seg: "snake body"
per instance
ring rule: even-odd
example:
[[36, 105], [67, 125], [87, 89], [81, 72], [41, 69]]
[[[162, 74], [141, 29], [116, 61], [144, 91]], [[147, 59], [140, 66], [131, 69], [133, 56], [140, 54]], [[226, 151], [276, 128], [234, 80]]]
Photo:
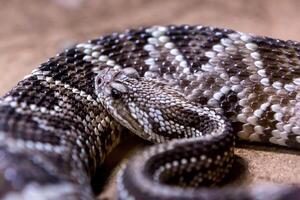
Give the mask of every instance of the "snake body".
[[[41, 65], [0, 99], [0, 199], [94, 199], [90, 186], [90, 178], [112, 148], [118, 143], [123, 126], [142, 137], [154, 142], [167, 142], [152, 147], [130, 161], [128, 165], [120, 174], [118, 180], [119, 199], [292, 199], [300, 199], [300, 186], [269, 186], [248, 188], [202, 189], [193, 189], [188, 187], [210, 186], [217, 184], [230, 169], [233, 159], [234, 135], [243, 140], [283, 146], [295, 149], [300, 149], [299, 91], [300, 87], [300, 44], [293, 41], [285, 41], [242, 33], [227, 29], [186, 25], [162, 27], [157, 26], [128, 30], [122, 33], [115, 33], [82, 43], [64, 51]], [[115, 75], [116, 71], [121, 71], [121, 75]]]

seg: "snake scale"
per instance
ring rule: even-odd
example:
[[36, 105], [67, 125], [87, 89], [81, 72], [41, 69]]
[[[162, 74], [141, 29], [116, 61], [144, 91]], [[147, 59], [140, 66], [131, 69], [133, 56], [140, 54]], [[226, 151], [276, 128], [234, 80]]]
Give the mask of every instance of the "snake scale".
[[234, 138], [258, 143], [284, 146], [293, 149], [300, 149], [300, 43], [257, 36], [226, 29], [201, 26], [175, 25], [146, 27], [127, 30], [122, 33], [115, 33], [79, 44], [58, 54], [39, 66], [0, 99], [0, 198], [5, 200], [16, 199], [94, 199], [90, 184], [90, 178], [106, 156], [119, 141], [123, 127], [145, 139], [159, 144], [153, 146], [131, 159], [118, 175], [118, 187], [119, 199], [158, 199], [248, 199], [300, 199], [300, 187], [296, 185], [268, 185], [239, 188], [226, 187], [218, 188], [208, 188], [218, 184], [230, 169], [233, 163]]

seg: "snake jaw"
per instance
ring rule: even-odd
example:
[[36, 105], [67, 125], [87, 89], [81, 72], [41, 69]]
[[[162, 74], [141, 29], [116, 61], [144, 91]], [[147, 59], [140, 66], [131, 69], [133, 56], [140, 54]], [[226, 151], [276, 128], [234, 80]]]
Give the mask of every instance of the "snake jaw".
[[145, 134], [145, 132], [142, 127], [132, 115], [132, 113], [130, 113], [128, 107], [123, 103], [119, 100], [114, 100], [110, 99], [106, 102], [112, 102], [110, 103], [105, 104], [105, 106], [108, 111], [112, 116], [115, 119], [122, 125], [128, 129], [132, 132], [147, 140], [149, 140], [150, 136], [150, 134]]
[[114, 95], [112, 95], [109, 97], [104, 98], [101, 102], [106, 109], [113, 118], [123, 126], [130, 130], [132, 132], [136, 134], [144, 139], [152, 141], [151, 140], [151, 134], [145, 131], [141, 124], [139, 123], [129, 110], [130, 110], [126, 104], [122, 101], [123, 96], [119, 97], [121, 98], [116, 99], [112, 97]]
[[115, 70], [110, 68], [106, 69], [106, 68], [101, 71], [96, 78], [95, 85], [96, 83], [96, 94], [98, 95], [99, 99], [102, 104], [112, 116], [114, 119], [132, 132], [147, 140], [151, 140], [151, 133], [145, 131], [143, 127], [137, 120], [134, 114], [130, 112], [130, 109], [126, 101], [129, 97], [128, 96], [128, 88], [124, 81], [130, 78], [139, 79], [139, 76], [136, 70], [132, 68], [126, 68], [122, 70]]

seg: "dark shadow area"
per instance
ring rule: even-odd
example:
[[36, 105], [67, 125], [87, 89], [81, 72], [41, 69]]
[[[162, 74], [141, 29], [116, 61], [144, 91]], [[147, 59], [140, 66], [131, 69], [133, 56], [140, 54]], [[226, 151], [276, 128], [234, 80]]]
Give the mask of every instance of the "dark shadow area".
[[100, 165], [97, 169], [95, 174], [92, 178], [91, 183], [94, 194], [97, 195], [101, 193], [104, 189], [104, 188], [108, 183], [109, 180], [116, 175], [122, 162], [126, 162], [126, 159], [129, 159], [135, 153], [137, 149], [140, 149], [152, 143], [147, 142], [136, 136], [126, 131], [125, 130], [123, 134], [122, 132], [122, 138], [120, 144], [115, 147], [108, 155], [103, 164]]
[[[103, 164], [104, 165], [99, 166], [96, 171], [95, 175], [92, 177], [91, 182], [93, 192], [95, 195], [99, 195], [102, 191], [104, 187], [107, 183], [110, 176], [112, 176], [113, 169], [108, 168], [108, 167]], [[113, 168], [117, 166], [118, 163], [115, 163], [115, 166]]]

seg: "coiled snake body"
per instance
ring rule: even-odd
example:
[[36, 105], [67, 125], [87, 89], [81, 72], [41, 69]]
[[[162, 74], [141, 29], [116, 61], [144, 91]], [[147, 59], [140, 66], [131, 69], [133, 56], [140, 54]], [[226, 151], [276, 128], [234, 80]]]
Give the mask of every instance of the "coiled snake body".
[[296, 149], [300, 149], [300, 122], [299, 117], [300, 99], [300, 46], [298, 42], [278, 40], [246, 34], [226, 29], [187, 25], [162, 27], [156, 26], [111, 34], [76, 46], [61, 53], [44, 63], [21, 81], [0, 100], [0, 199], [94, 199], [89, 182], [96, 168], [104, 159], [108, 153], [119, 141], [121, 128], [125, 127], [145, 139], [163, 144], [156, 145], [132, 159], [119, 176], [118, 181], [119, 199], [300, 199], [300, 186], [271, 186], [244, 188], [194, 189], [194, 187], [216, 185], [230, 169], [233, 161], [234, 136], [244, 140], [284, 146]]

